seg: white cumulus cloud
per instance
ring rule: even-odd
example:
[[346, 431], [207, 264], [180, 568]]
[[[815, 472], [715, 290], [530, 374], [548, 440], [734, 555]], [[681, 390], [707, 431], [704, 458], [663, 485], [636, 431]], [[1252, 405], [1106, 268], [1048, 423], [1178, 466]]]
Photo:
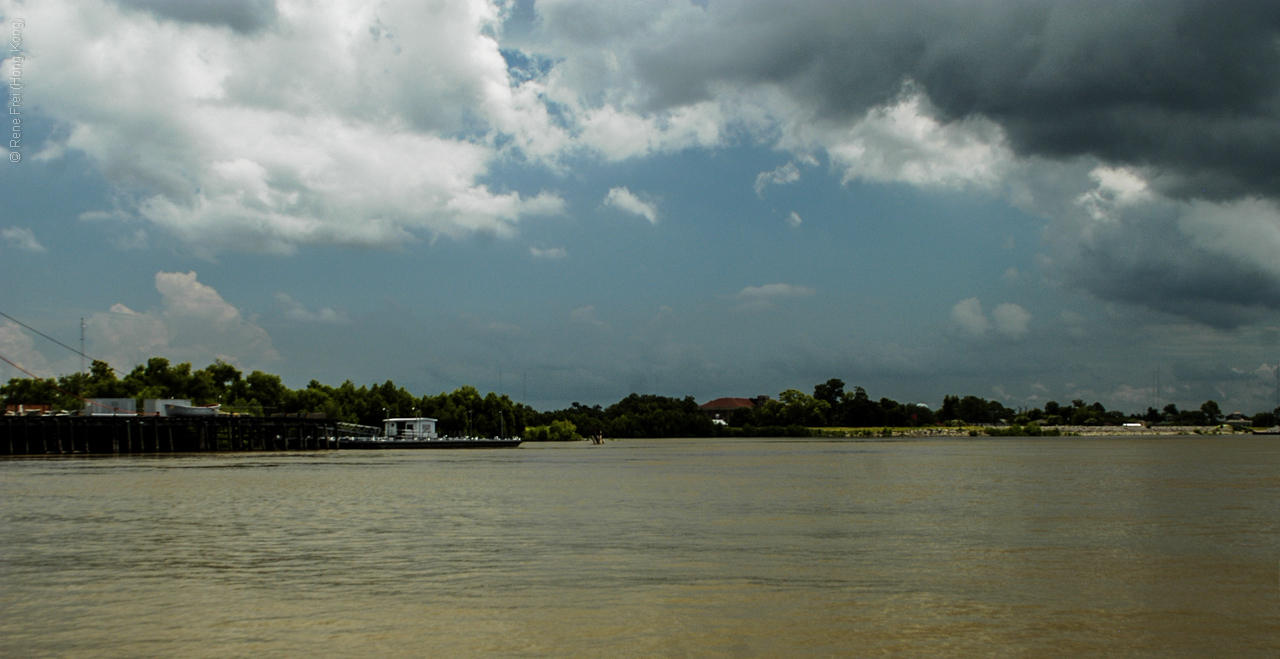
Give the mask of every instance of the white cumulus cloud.
[[14, 247], [23, 250], [33, 252], [44, 252], [45, 248], [38, 240], [33, 231], [27, 228], [14, 227], [10, 227], [0, 230], [0, 235]]
[[741, 302], [738, 308], [744, 310], [758, 310], [772, 307], [777, 301], [790, 298], [810, 297], [815, 295], [815, 291], [808, 287], [782, 283], [774, 283], [760, 286], [747, 286], [732, 296]]
[[848, 129], [817, 133], [815, 137], [828, 151], [834, 165], [843, 170], [844, 181], [862, 179], [878, 182], [903, 182], [920, 186], [954, 187], [991, 187], [1000, 183], [1013, 157], [1004, 144], [1004, 135], [999, 126], [988, 120], [977, 118], [944, 123], [935, 118], [927, 97], [918, 90], [908, 89], [896, 103], [871, 108], [861, 120]]
[[770, 185], [784, 185], [794, 183], [800, 181], [801, 175], [799, 169], [794, 162], [789, 162], [769, 172], [761, 172], [757, 176], [754, 188], [757, 195], [762, 197], [764, 189]]
[[620, 109], [610, 104], [597, 108], [583, 108], [577, 117], [581, 130], [576, 143], [613, 161], [681, 150], [686, 148], [716, 146], [721, 140], [721, 131], [727, 119], [716, 103], [704, 102], [657, 114], [646, 113], [635, 109]]
[[963, 300], [954, 305], [951, 311], [951, 317], [964, 332], [974, 336], [981, 336], [991, 329], [991, 323], [982, 309], [979, 299], [975, 297]]
[[813, 289], [802, 286], [778, 283], [759, 286], [747, 286], [735, 296], [744, 299], [773, 299], [791, 297], [807, 297], [815, 294]]
[[952, 319], [965, 334], [976, 337], [984, 336], [992, 330], [1010, 339], [1017, 340], [1028, 334], [1028, 327], [1032, 315], [1019, 305], [1012, 303], [1004, 303], [996, 306], [992, 311], [990, 318], [986, 315], [978, 298], [974, 297], [960, 301], [952, 307], [951, 314]]
[[345, 314], [328, 307], [323, 307], [314, 312], [307, 310], [305, 306], [284, 293], [278, 293], [275, 297], [277, 301], [284, 310], [285, 317], [296, 322], [330, 324], [343, 324], [351, 322], [349, 317]]
[[[16, 323], [6, 320], [0, 326], [0, 354], [23, 369], [39, 377], [51, 377], [59, 374], [44, 355], [36, 347], [33, 338], [23, 331]], [[5, 362], [0, 362], [0, 377], [5, 381], [11, 378], [27, 378], [27, 374]]]
[[[513, 84], [493, 33], [501, 25], [502, 10], [486, 0], [389, 1], [377, 4], [344, 0], [314, 6], [301, 0], [279, 0], [264, 12], [180, 8], [170, 3], [133, 2], [134, 9], [101, 0], [48, 0], [22, 9], [32, 47], [28, 65], [41, 76], [41, 108], [68, 129], [44, 148], [47, 159], [72, 150], [83, 152], [113, 184], [142, 193], [129, 211], [209, 252], [228, 250], [291, 251], [301, 244], [325, 243], [393, 247], [422, 235], [460, 236], [474, 231], [509, 236], [523, 216], [563, 212], [563, 201], [551, 193], [494, 192], [479, 181], [500, 151], [490, 137], [505, 134], [504, 149], [519, 149], [536, 158], [559, 149], [557, 131], [529, 90]], [[129, 53], [129, 57], [104, 57], [104, 52]]]
[[610, 330], [610, 326], [599, 318], [594, 305], [587, 305], [573, 310], [569, 314], [570, 320], [575, 323], [599, 330]]
[[567, 257], [567, 253], [566, 249], [562, 247], [546, 248], [541, 248], [534, 246], [530, 246], [530, 252], [532, 256], [539, 259], [554, 260], [559, 260]]
[[632, 214], [642, 216], [652, 224], [657, 224], [658, 214], [656, 205], [643, 201], [626, 187], [616, 187], [609, 190], [603, 202], [607, 206], [611, 206]]
[[996, 331], [1012, 339], [1020, 339], [1028, 333], [1028, 325], [1032, 317], [1022, 306], [1012, 303], [1005, 303], [996, 306], [992, 312], [992, 322]]
[[196, 273], [160, 272], [155, 275], [155, 286], [161, 297], [160, 307], [140, 313], [122, 304], [114, 304], [108, 312], [95, 314], [85, 322], [92, 354], [107, 361], [118, 370], [127, 370], [156, 356], [200, 366], [221, 359], [230, 363], [256, 365], [280, 359], [267, 332], [226, 300], [214, 289], [197, 281]]

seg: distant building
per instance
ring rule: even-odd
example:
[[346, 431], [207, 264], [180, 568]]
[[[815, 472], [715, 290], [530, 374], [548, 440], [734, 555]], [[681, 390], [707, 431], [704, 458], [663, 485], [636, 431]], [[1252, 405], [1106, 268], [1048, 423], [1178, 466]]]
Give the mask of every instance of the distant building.
[[720, 425], [727, 425], [729, 419], [733, 413], [739, 410], [748, 410], [760, 405], [769, 400], [769, 396], [759, 396], [754, 398], [735, 398], [729, 397], [716, 399], [699, 406], [700, 411], [712, 418], [713, 423]]
[[1247, 428], [1252, 427], [1252, 419], [1243, 415], [1239, 410], [1225, 416], [1224, 423], [1235, 428]]

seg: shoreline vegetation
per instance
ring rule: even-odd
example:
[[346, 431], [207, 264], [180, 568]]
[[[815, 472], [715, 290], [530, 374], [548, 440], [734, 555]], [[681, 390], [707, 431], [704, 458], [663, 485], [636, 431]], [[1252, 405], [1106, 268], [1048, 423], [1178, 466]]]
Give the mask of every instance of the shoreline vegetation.
[[1040, 432], [1030, 431], [1026, 427], [1012, 426], [987, 426], [931, 427], [926, 428], [910, 427], [874, 429], [864, 428], [813, 428], [813, 437], [878, 439], [972, 437], [1142, 437], [1251, 434], [1252, 428], [1238, 429], [1228, 425], [1210, 427], [1200, 426], [1166, 426], [1144, 427], [1104, 426], [1060, 426], [1040, 427]]
[[520, 435], [527, 441], [568, 441], [640, 438], [707, 437], [813, 437], [867, 439], [952, 437], [1002, 437], [1213, 435], [1243, 433], [1276, 426], [1279, 409], [1251, 416], [1224, 415], [1215, 401], [1207, 401], [1197, 409], [1180, 410], [1173, 404], [1131, 415], [1079, 400], [1064, 405], [1051, 400], [1036, 408], [1012, 408], [975, 396], [946, 395], [940, 408], [882, 398], [873, 400], [861, 386], [847, 392], [844, 381], [833, 378], [815, 386], [812, 395], [790, 388], [776, 397], [758, 397], [748, 406], [728, 412], [703, 410], [691, 395], [681, 398], [634, 393], [609, 406], [572, 404], [564, 409], [541, 411], [493, 392], [483, 395], [471, 385], [435, 395], [416, 396], [392, 382], [356, 387], [350, 380], [334, 388], [312, 379], [305, 388], [290, 390], [278, 376], [255, 370], [247, 375], [222, 360], [196, 371], [189, 363], [173, 364], [157, 356], [120, 378], [106, 362], [94, 361], [88, 373], [76, 373], [55, 378], [13, 378], [0, 387], [0, 401], [7, 405], [48, 405], [57, 414], [80, 414], [86, 398], [187, 399], [198, 405], [220, 405], [223, 413], [257, 416], [315, 416], [378, 427], [386, 417], [435, 417], [440, 433], [479, 436]]

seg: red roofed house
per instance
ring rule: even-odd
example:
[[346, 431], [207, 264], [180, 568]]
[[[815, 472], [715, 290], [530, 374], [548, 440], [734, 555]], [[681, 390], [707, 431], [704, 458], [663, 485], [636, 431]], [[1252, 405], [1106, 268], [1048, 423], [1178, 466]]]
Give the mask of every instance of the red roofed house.
[[729, 417], [736, 411], [744, 409], [751, 409], [769, 399], [768, 395], [754, 398], [735, 398], [729, 397], [715, 399], [698, 407], [701, 411], [711, 416], [713, 421], [717, 425], [728, 425]]

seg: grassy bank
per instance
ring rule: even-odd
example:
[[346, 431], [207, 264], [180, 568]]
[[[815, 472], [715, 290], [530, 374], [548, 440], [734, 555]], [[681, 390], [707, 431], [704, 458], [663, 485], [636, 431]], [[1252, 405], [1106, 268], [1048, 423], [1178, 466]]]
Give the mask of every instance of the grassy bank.
[[1226, 426], [1166, 426], [1144, 427], [1106, 426], [1052, 426], [1042, 427], [1033, 425], [1023, 426], [1012, 425], [1000, 427], [992, 426], [849, 428], [845, 427], [822, 427], [809, 429], [813, 436], [845, 438], [904, 437], [975, 437], [1098, 436], [1166, 436], [1248, 434], [1251, 430], [1241, 430]]

